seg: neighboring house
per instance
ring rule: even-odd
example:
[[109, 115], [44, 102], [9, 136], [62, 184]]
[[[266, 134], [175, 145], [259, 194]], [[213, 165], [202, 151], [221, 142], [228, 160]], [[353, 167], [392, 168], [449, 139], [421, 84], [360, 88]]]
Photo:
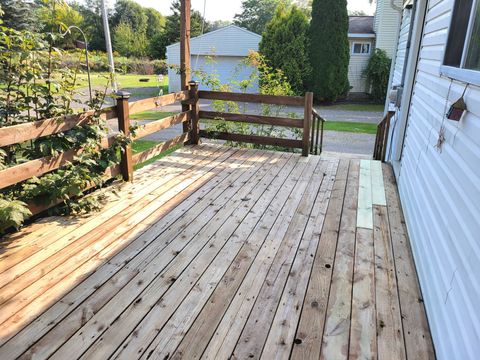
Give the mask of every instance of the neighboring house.
[[375, 48], [383, 49], [391, 59], [395, 53], [395, 48], [397, 40], [398, 29], [400, 24], [401, 18], [402, 0], [377, 0], [375, 16], [350, 16], [348, 36], [350, 47], [350, 59], [348, 76], [351, 88], [351, 93], [368, 93], [366, 80], [363, 74], [373, 53]]
[[[200, 78], [194, 73], [197, 71], [203, 71], [211, 75], [217, 75], [219, 80], [223, 84], [231, 83], [232, 80], [247, 80], [255, 69], [246, 66], [242, 63], [250, 51], [258, 51], [258, 47], [261, 40], [261, 36], [235, 25], [230, 25], [225, 27], [202, 35], [191, 39], [190, 43], [191, 51], [191, 64], [192, 72], [191, 76], [194, 81]], [[180, 43], [175, 43], [167, 47], [167, 64], [175, 66], [176, 68], [169, 68], [169, 92], [176, 92], [180, 90], [180, 76], [177, 70], [180, 64]], [[258, 81], [256, 81], [248, 88], [247, 92], [258, 92]], [[200, 83], [200, 89], [207, 89], [208, 85]]]
[[348, 36], [350, 48], [350, 59], [348, 72], [348, 76], [351, 89], [350, 93], [364, 93], [368, 92], [366, 81], [363, 73], [369, 62], [375, 46], [374, 17], [372, 16], [349, 16], [349, 27]]
[[[480, 0], [413, 0], [405, 3], [390, 87], [396, 89], [391, 95], [390, 109], [397, 111], [390, 128], [388, 157], [394, 168], [429, 321], [438, 359], [478, 359], [480, 350], [480, 119]], [[460, 121], [449, 120], [446, 115], [449, 107], [463, 96], [467, 109]]]

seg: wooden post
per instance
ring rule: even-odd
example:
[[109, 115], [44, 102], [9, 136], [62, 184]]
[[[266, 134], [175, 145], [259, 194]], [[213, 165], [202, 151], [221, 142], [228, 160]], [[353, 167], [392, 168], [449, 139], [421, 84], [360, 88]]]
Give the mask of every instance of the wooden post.
[[[116, 93], [117, 97], [117, 103], [118, 125], [119, 131], [123, 132], [126, 137], [130, 135], [129, 125], [130, 127], [129, 114], [129, 104], [128, 100], [131, 93], [120, 91]], [[133, 167], [132, 152], [131, 145], [125, 146], [121, 155], [121, 161], [120, 165], [121, 171], [124, 181], [133, 181]]]
[[199, 137], [199, 110], [200, 112], [199, 103], [198, 86], [198, 82], [194, 81], [190, 81], [189, 84], [190, 95], [191, 103], [192, 119], [191, 142], [194, 145], [198, 145], [200, 140]]
[[[191, 68], [190, 61], [191, 63], [190, 48], [190, 22], [191, 4], [191, 0], [181, 0], [180, 30], [180, 65], [181, 87], [182, 90], [187, 90], [190, 79]], [[183, 122], [183, 132], [190, 132], [190, 122]], [[188, 111], [190, 106], [186, 104], [182, 104], [182, 111]]]
[[307, 92], [305, 95], [304, 121], [303, 126], [303, 134], [302, 139], [303, 143], [302, 150], [302, 156], [308, 156], [309, 154], [310, 129], [311, 124], [312, 120], [313, 100], [313, 93]]

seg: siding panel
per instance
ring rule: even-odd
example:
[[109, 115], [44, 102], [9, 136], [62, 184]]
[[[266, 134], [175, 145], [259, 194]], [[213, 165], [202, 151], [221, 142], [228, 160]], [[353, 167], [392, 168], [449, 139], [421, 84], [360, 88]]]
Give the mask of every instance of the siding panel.
[[[477, 306], [480, 295], [480, 284], [478, 278], [480, 268], [480, 88], [470, 85], [465, 97], [469, 111], [459, 124], [444, 118], [444, 110], [464, 92], [465, 84], [441, 77], [440, 72], [451, 15], [453, 0], [438, 0], [429, 2], [420, 57], [413, 92], [398, 183], [428, 316], [437, 353], [438, 359], [474, 359], [480, 352], [480, 311]], [[435, 148], [442, 124], [445, 128], [445, 142], [440, 150]]]

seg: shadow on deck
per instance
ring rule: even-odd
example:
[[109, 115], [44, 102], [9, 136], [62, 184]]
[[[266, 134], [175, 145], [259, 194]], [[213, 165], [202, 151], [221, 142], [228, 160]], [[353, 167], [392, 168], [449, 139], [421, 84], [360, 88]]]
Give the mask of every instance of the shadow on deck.
[[202, 145], [184, 148], [135, 173], [135, 182], [124, 184], [118, 192], [110, 194], [107, 206], [100, 212], [81, 219], [49, 218], [30, 226], [11, 237], [0, 257], [0, 359], [31, 358], [73, 359], [78, 358], [220, 358], [256, 359], [265, 358], [338, 359], [342, 358], [419, 359], [435, 358], [391, 168], [378, 162], [314, 156], [303, 158], [294, 154]]

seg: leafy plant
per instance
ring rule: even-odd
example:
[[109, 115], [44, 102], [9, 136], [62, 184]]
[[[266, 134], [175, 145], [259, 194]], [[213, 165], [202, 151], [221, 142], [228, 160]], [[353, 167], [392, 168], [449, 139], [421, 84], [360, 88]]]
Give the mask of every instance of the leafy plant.
[[[12, 226], [19, 227], [30, 214], [27, 203], [51, 205], [61, 202], [61, 206], [53, 210], [59, 213], [75, 213], [92, 211], [101, 205], [100, 197], [92, 196], [87, 199], [82, 197], [86, 188], [92, 185], [102, 186], [104, 182], [103, 175], [107, 168], [119, 162], [119, 153], [126, 144], [130, 143], [130, 139], [120, 134], [116, 135], [111, 146], [102, 150], [99, 145], [101, 140], [107, 136], [109, 131], [106, 123], [100, 116], [100, 110], [105, 102], [106, 90], [102, 92], [97, 91], [92, 100], [84, 104], [85, 109], [94, 110], [88, 121], [65, 132], [6, 147], [0, 148], [0, 168], [5, 169], [30, 160], [56, 155], [70, 149], [82, 149], [79, 155], [59, 169], [0, 190], [0, 232]], [[75, 87], [80, 70], [78, 66], [71, 68], [61, 68], [63, 52], [54, 46], [64, 38], [54, 33], [37, 34], [27, 31], [20, 31], [0, 26], [0, 73], [2, 81], [0, 85], [0, 127], [9, 126], [49, 118], [53, 118], [74, 113], [71, 104], [76, 98]]]
[[390, 72], [391, 60], [385, 51], [377, 48], [372, 56], [369, 61], [368, 65], [364, 71], [364, 75], [367, 79], [368, 84], [370, 89], [370, 94], [373, 100], [381, 102], [385, 101], [388, 84], [389, 76]]

